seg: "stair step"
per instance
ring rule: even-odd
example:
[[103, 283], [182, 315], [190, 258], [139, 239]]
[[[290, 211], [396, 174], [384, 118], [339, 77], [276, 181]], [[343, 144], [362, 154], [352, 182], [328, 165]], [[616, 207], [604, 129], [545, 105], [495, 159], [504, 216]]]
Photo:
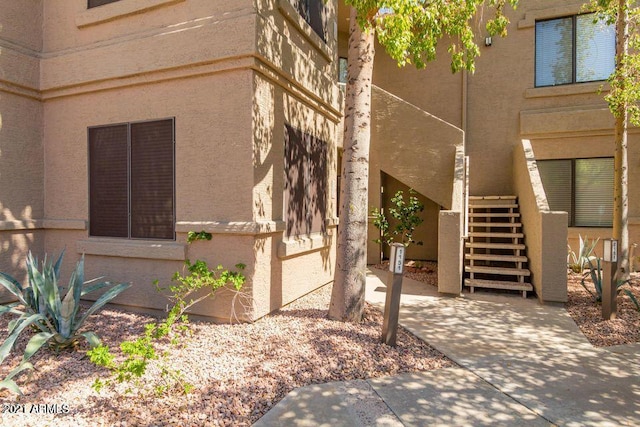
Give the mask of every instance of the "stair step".
[[504, 209], [508, 208], [517, 209], [519, 205], [517, 204], [511, 204], [513, 203], [508, 204], [504, 203], [506, 204], [469, 204], [469, 208], [472, 209]]
[[499, 238], [523, 238], [525, 234], [521, 233], [509, 233], [487, 232], [470, 232], [469, 235], [471, 237], [476, 237]]
[[505, 262], [528, 262], [528, 258], [525, 256], [508, 255], [492, 254], [477, 254], [465, 254], [465, 259], [472, 260], [490, 261]]
[[513, 195], [505, 195], [501, 196], [469, 196], [469, 200], [515, 200], [517, 196]]
[[523, 225], [520, 223], [498, 222], [469, 222], [469, 226], [472, 227], [510, 227], [508, 228], [515, 227], [520, 227]]
[[528, 269], [508, 268], [501, 267], [481, 266], [465, 266], [465, 272], [474, 273], [491, 274], [502, 275], [525, 276], [530, 276], [530, 272]]
[[475, 242], [466, 242], [465, 247], [469, 248], [492, 249], [498, 249], [519, 250], [525, 250], [525, 244], [499, 243]]
[[533, 289], [532, 285], [528, 283], [498, 281], [475, 279], [464, 279], [465, 286], [472, 287], [478, 287], [496, 289], [518, 290], [521, 291], [532, 291]]
[[472, 218], [476, 217], [481, 218], [516, 218], [520, 217], [520, 213], [515, 212], [513, 213], [505, 213], [483, 212], [475, 212], [473, 213], [469, 213], [469, 217]]

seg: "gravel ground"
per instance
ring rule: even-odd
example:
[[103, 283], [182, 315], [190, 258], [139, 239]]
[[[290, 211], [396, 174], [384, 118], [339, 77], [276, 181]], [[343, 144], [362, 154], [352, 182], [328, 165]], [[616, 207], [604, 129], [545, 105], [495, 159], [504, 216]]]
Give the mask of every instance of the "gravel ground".
[[[127, 394], [123, 385], [97, 393], [90, 387], [94, 380], [107, 372], [90, 363], [84, 354], [85, 348], [56, 355], [49, 351], [41, 351], [32, 358], [37, 370], [18, 379], [25, 395], [21, 398], [0, 390], [0, 426], [96, 426], [223, 425], [246, 426], [257, 420], [294, 388], [315, 383], [393, 375], [398, 373], [436, 369], [454, 365], [451, 361], [400, 327], [397, 348], [391, 348], [379, 343], [382, 319], [381, 313], [367, 305], [364, 322], [357, 325], [331, 321], [325, 317], [330, 297], [329, 285], [252, 324], [216, 325], [204, 322], [194, 322], [190, 324], [191, 335], [183, 337], [184, 347], [169, 349], [168, 359], [196, 389], [189, 396], [176, 392], [157, 397], [151, 389], [159, 378], [157, 366], [152, 366], [140, 387]], [[594, 346], [604, 346], [640, 342], [640, 314], [625, 294], [618, 297], [618, 319], [610, 321], [601, 320], [600, 307], [580, 284], [580, 276], [570, 273], [568, 279], [569, 301], [565, 307]], [[121, 340], [133, 339], [142, 333], [144, 324], [153, 321], [153, 317], [112, 309], [105, 309], [87, 323], [88, 329], [97, 331], [107, 345], [115, 349]], [[428, 262], [408, 264], [406, 276], [437, 287], [437, 264]], [[17, 351], [0, 368], [0, 376], [4, 377], [11, 366], [17, 364], [26, 340], [22, 338]], [[640, 301], [640, 274], [635, 273], [630, 288]], [[8, 316], [0, 317], [0, 336], [5, 335]], [[9, 409], [20, 411], [12, 414], [7, 413]]]
[[[152, 367], [140, 388], [126, 394], [124, 385], [97, 393], [91, 387], [93, 380], [107, 371], [92, 365], [84, 354], [85, 348], [56, 355], [49, 351], [41, 351], [32, 358], [36, 369], [32, 374], [19, 377], [18, 382], [26, 395], [19, 397], [0, 391], [0, 402], [3, 406], [0, 421], [1, 426], [90, 426], [223, 425], [246, 426], [257, 420], [294, 388], [315, 383], [392, 375], [404, 372], [431, 370], [454, 365], [448, 359], [400, 327], [396, 349], [380, 344], [382, 314], [367, 305], [362, 324], [348, 324], [328, 320], [326, 316], [331, 288], [327, 286], [252, 324], [218, 325], [202, 322], [191, 322], [191, 335], [184, 338], [184, 347], [170, 349], [169, 360], [196, 389], [189, 395], [176, 392], [158, 398], [150, 389], [159, 376], [157, 367]], [[115, 349], [121, 340], [134, 338], [153, 317], [105, 308], [88, 323], [88, 328], [99, 333], [106, 344]], [[21, 354], [21, 349], [0, 367], [0, 374], [3, 378], [10, 366], [15, 366]], [[6, 335], [7, 315], [0, 319], [0, 336]], [[9, 408], [21, 412], [8, 415]], [[24, 338], [18, 345], [23, 347], [27, 343]], [[46, 411], [59, 412], [52, 414], [42, 414]]]
[[[569, 313], [591, 343], [596, 346], [610, 346], [640, 342], [640, 313], [626, 293], [622, 292], [617, 297], [617, 319], [603, 321], [601, 304], [595, 302], [592, 295], [580, 284], [582, 275], [570, 272], [568, 276], [568, 300], [566, 307]], [[631, 283], [624, 286], [635, 295], [636, 299], [640, 302], [640, 273], [632, 273]], [[593, 284], [590, 278], [584, 282], [588, 289], [594, 292]]]

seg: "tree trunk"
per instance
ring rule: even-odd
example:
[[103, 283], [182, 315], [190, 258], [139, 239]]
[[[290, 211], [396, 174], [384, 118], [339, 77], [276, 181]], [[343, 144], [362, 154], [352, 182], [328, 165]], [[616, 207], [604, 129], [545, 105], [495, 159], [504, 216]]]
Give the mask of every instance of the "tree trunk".
[[[629, 243], [628, 220], [628, 158], [627, 154], [628, 114], [627, 102], [622, 102], [616, 115], [614, 170], [614, 203], [613, 238], [618, 240], [618, 270], [616, 276], [618, 280], [625, 280], [629, 278]], [[616, 57], [616, 67], [619, 90], [624, 91], [625, 87], [625, 74], [619, 71], [624, 65], [622, 60], [628, 56], [628, 18], [626, 4], [626, 0], [619, 0], [616, 27], [617, 36]]]
[[364, 307], [366, 276], [366, 258], [368, 215], [368, 192], [371, 115], [371, 91], [375, 49], [375, 37], [374, 30], [363, 31], [358, 24], [356, 10], [351, 7], [350, 18], [350, 28], [344, 126], [344, 149], [342, 165], [341, 186], [336, 269], [329, 310], [329, 317], [336, 320], [356, 322], [361, 321]]

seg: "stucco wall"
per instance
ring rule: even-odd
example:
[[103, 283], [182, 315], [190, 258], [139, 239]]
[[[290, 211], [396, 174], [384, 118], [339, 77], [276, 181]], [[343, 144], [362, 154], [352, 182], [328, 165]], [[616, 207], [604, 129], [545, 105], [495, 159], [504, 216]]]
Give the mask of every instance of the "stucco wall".
[[517, 146], [513, 156], [514, 179], [514, 185], [520, 208], [527, 253], [531, 275], [531, 281], [540, 302], [566, 302], [567, 298], [566, 252], [567, 232], [567, 213], [550, 211], [537, 167], [535, 153], [529, 141], [523, 140], [521, 145]]
[[[103, 275], [114, 281], [132, 281], [134, 285], [114, 302], [139, 309], [164, 309], [167, 301], [153, 289], [153, 279], [165, 284], [186, 258], [206, 260], [213, 267], [219, 263], [230, 269], [238, 261], [247, 265], [245, 295], [235, 298], [236, 315], [242, 320], [253, 320], [330, 281], [333, 275], [335, 218], [335, 133], [340, 114], [335, 72], [334, 2], [328, 2], [327, 43], [320, 41], [287, 1], [150, 0], [124, 0], [87, 10], [86, 0], [29, 2], [29, 11], [2, 0], [3, 16], [15, 17], [16, 28], [6, 25], [11, 40], [26, 37], [23, 48], [0, 57], [12, 66], [2, 74], [21, 78], [19, 89], [32, 99], [28, 102], [5, 97], [0, 79], [0, 114], [18, 125], [0, 127], [14, 141], [30, 134], [29, 144], [19, 155], [32, 155], [31, 164], [3, 147], [1, 162], [8, 158], [15, 162], [20, 185], [28, 190], [0, 194], [0, 204], [12, 203], [11, 215], [20, 210], [22, 223], [12, 222], [4, 228], [24, 227], [37, 231], [7, 233], [2, 246], [16, 247], [9, 263], [22, 259], [27, 246], [39, 252], [59, 253], [65, 247], [67, 254], [62, 276], [67, 277], [82, 252], [86, 254], [87, 277]], [[175, 118], [176, 241], [143, 241], [89, 237], [88, 233], [87, 128], [91, 126], [168, 118]], [[283, 241], [283, 212], [284, 124], [288, 122], [328, 142], [328, 146], [327, 233]], [[192, 312], [222, 321], [229, 320], [232, 294], [199, 305]], [[186, 232], [191, 230], [212, 232], [213, 240], [186, 245]], [[22, 34], [17, 25], [25, 20], [38, 30]], [[31, 171], [35, 179], [26, 179]]]
[[[42, 1], [17, 2], [9, 0], [0, 0], [0, 68], [0, 270], [15, 276], [20, 280], [24, 279], [24, 261], [29, 248], [36, 253], [41, 253], [42, 245], [40, 238], [44, 212], [42, 126], [42, 108], [38, 100], [39, 78], [39, 53], [42, 47]], [[0, 291], [0, 299], [4, 296]]]
[[[369, 201], [371, 207], [381, 207], [380, 183], [381, 172], [388, 174], [432, 201], [431, 213], [437, 215], [435, 205], [450, 208], [452, 204], [452, 193], [454, 177], [456, 147], [462, 146], [464, 141], [463, 132], [457, 127], [434, 116], [374, 85], [372, 93], [372, 123], [370, 156]], [[377, 263], [380, 259], [379, 245], [373, 242], [374, 236], [368, 239], [368, 263]], [[437, 238], [434, 242], [429, 242], [428, 253], [422, 252], [421, 256], [430, 259], [437, 251]], [[377, 231], [371, 224], [368, 235], [375, 236]], [[438, 221], [431, 214], [432, 223]]]

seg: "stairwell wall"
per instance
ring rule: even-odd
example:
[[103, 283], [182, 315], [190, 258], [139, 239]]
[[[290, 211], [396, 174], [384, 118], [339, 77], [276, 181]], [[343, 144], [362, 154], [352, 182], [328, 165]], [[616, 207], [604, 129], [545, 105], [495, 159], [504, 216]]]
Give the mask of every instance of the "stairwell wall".
[[532, 284], [540, 302], [567, 302], [567, 297], [566, 251], [565, 247], [567, 239], [567, 212], [550, 211], [549, 207], [539, 174], [532, 146], [529, 140], [523, 140], [515, 147], [513, 159], [514, 180], [513, 185], [519, 201], [527, 251]]

